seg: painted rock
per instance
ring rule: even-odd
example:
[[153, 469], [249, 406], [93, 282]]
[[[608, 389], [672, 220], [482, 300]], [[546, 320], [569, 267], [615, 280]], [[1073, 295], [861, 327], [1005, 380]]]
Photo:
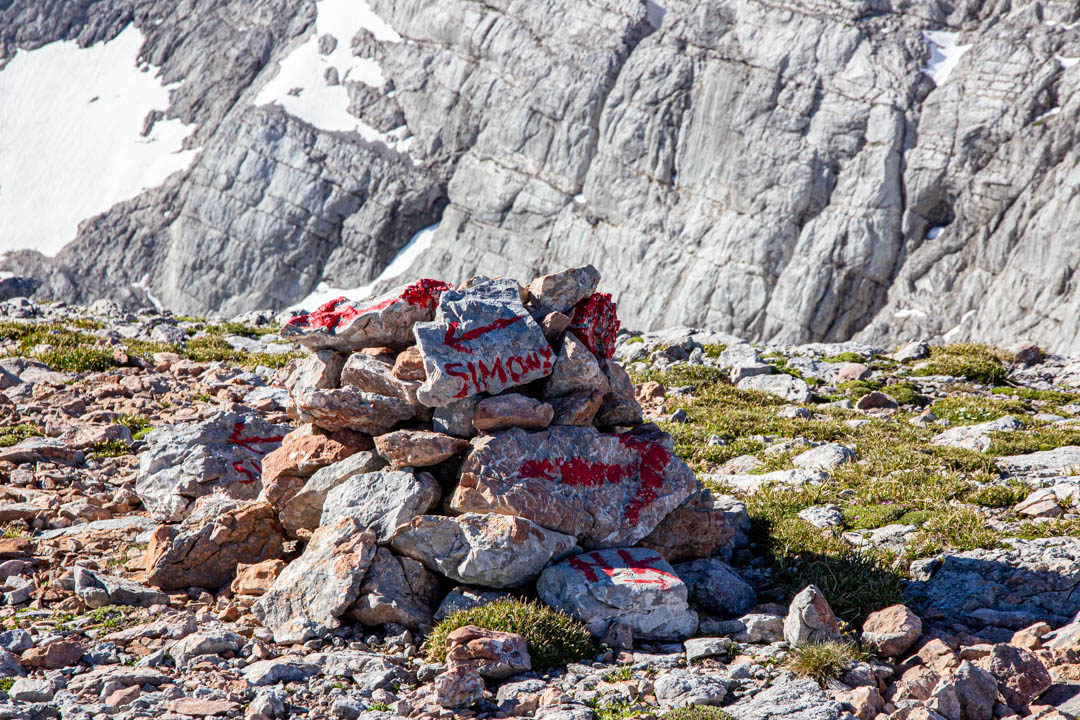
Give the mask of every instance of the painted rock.
[[273, 631], [276, 643], [296, 643], [319, 637], [340, 626], [340, 618], [357, 599], [364, 576], [374, 557], [376, 546], [375, 534], [364, 530], [354, 518], [344, 517], [332, 524], [325, 525], [316, 530], [301, 556], [289, 564], [277, 578], [271, 588], [252, 605], [252, 611], [265, 627]]
[[166, 426], [156, 429], [147, 436], [148, 448], [141, 455], [135, 491], [154, 520], [161, 522], [179, 522], [187, 515], [195, 499], [213, 492], [219, 492], [238, 500], [254, 500], [261, 491], [262, 459], [277, 448], [292, 426], [270, 424], [254, 413], [221, 412], [200, 423]]
[[633, 544], [650, 534], [668, 514], [701, 488], [692, 471], [671, 450], [671, 436], [658, 431], [605, 435], [590, 427], [557, 426], [534, 434], [518, 429], [474, 441], [474, 448], [462, 466], [460, 482], [450, 502], [455, 512], [496, 512], [525, 518], [547, 528], [576, 536], [583, 547], [614, 547]]
[[417, 517], [407, 524], [399, 527], [390, 541], [395, 550], [418, 560], [431, 569], [459, 582], [490, 587], [510, 587], [535, 577], [548, 562], [577, 548], [572, 536], [544, 529], [525, 519], [504, 515], [467, 513], [456, 517], [428, 515]]
[[442, 407], [454, 401], [484, 392], [496, 394], [507, 388], [528, 383], [546, 376], [552, 371], [554, 355], [539, 326], [522, 304], [518, 284], [511, 280], [483, 280], [463, 291], [447, 291], [442, 294], [434, 321], [416, 324], [414, 332], [424, 364], [426, 379], [418, 392], [419, 401], [430, 407]]
[[402, 347], [411, 344], [413, 324], [432, 319], [440, 294], [451, 286], [437, 280], [425, 279], [397, 289], [377, 298], [356, 302], [343, 297], [330, 301], [309, 314], [294, 317], [282, 327], [281, 336], [292, 339], [311, 349], [333, 349], [349, 352], [367, 347], [386, 346]]
[[612, 623], [621, 623], [631, 628], [635, 638], [662, 640], [684, 638], [696, 632], [698, 622], [696, 613], [689, 609], [687, 588], [668, 563], [657, 552], [644, 548], [620, 548], [581, 553], [545, 569], [537, 583], [537, 592], [544, 602], [582, 621], [593, 635], [601, 637]]
[[577, 336], [597, 357], [610, 358], [614, 355], [617, 335], [620, 325], [617, 315], [616, 306], [611, 300], [611, 294], [595, 293], [575, 305], [569, 332]]

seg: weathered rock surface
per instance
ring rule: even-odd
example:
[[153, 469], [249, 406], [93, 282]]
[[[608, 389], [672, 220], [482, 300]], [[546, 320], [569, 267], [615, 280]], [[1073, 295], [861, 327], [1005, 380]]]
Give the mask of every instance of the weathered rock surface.
[[258, 562], [279, 557], [283, 551], [283, 531], [270, 506], [264, 502], [241, 502], [218, 494], [197, 500], [188, 516], [179, 526], [161, 525], [153, 534], [146, 552], [147, 568], [146, 576], [148, 584], [164, 589], [177, 589], [192, 586], [215, 589], [230, 584], [240, 563]]
[[221, 412], [200, 423], [156, 429], [147, 436], [148, 448], [141, 456], [135, 490], [153, 518], [161, 522], [179, 522], [187, 515], [194, 500], [215, 491], [220, 491], [237, 500], [253, 500], [261, 491], [261, 462], [266, 455], [277, 449], [291, 427], [270, 424], [257, 415], [232, 412]]
[[592, 295], [600, 280], [600, 273], [591, 264], [576, 268], [571, 268], [555, 273], [536, 278], [529, 284], [528, 289], [531, 299], [539, 308], [538, 312], [545, 314], [556, 312], [566, 314], [580, 301]]
[[1024, 424], [1016, 418], [1011, 416], [1004, 416], [995, 420], [973, 425], [959, 426], [944, 431], [933, 438], [932, 443], [939, 446], [960, 448], [982, 452], [988, 449], [991, 443], [990, 434], [994, 432], [1013, 432], [1024, 429]]
[[895, 605], [870, 614], [863, 625], [862, 642], [874, 647], [885, 657], [899, 657], [911, 647], [919, 638], [922, 632], [922, 623], [919, 617], [903, 605]]
[[167, 605], [169, 601], [168, 596], [156, 590], [122, 578], [101, 573], [95, 573], [83, 567], [76, 567], [74, 574], [75, 593], [88, 607], [95, 608], [113, 605], [149, 607], [156, 604]]
[[336, 389], [302, 389], [292, 395], [296, 404], [297, 418], [302, 422], [310, 422], [329, 431], [348, 429], [375, 435], [385, 433], [398, 423], [414, 416], [413, 406], [407, 401], [399, 398], [362, 392], [351, 385]]
[[358, 452], [345, 459], [324, 468], [314, 473], [297, 493], [286, 501], [279, 510], [279, 517], [283, 526], [291, 532], [301, 529], [313, 530], [319, 525], [326, 497], [329, 492], [353, 477], [382, 469], [386, 463], [376, 452]]
[[367, 347], [386, 346], [404, 346], [411, 343], [414, 323], [431, 319], [440, 294], [450, 286], [435, 280], [421, 280], [413, 284], [395, 289], [370, 300], [355, 302], [342, 298], [330, 301], [309, 314], [295, 317], [283, 326], [282, 335], [313, 349], [329, 348], [349, 352]]
[[381, 456], [394, 468], [411, 466], [420, 467], [435, 465], [455, 455], [461, 454], [470, 448], [469, 441], [440, 433], [421, 430], [399, 430], [381, 435], [375, 438], [375, 446]]
[[394, 549], [420, 561], [429, 568], [459, 582], [490, 587], [510, 587], [535, 577], [553, 559], [559, 559], [576, 548], [574, 537], [540, 527], [527, 519], [505, 515], [466, 513], [456, 517], [424, 515], [398, 527], [391, 540]]
[[528, 430], [542, 430], [550, 425], [554, 417], [554, 409], [550, 404], [515, 393], [507, 393], [482, 400], [477, 404], [473, 414], [473, 425], [478, 431], [491, 432], [516, 427]]
[[668, 562], [675, 563], [697, 558], [707, 558], [732, 540], [735, 530], [728, 522], [727, 503], [714, 501], [711, 491], [705, 489], [693, 495], [684, 503], [670, 512], [650, 534], [640, 541], [639, 545], [659, 551]]
[[427, 472], [414, 473], [407, 470], [395, 470], [360, 474], [352, 476], [327, 493], [319, 525], [324, 526], [336, 523], [340, 518], [348, 517], [356, 520], [361, 528], [374, 532], [378, 542], [388, 542], [398, 527], [425, 513], [438, 503], [441, 492], [438, 484]]
[[592, 428], [561, 426], [533, 434], [517, 429], [477, 441], [462, 467], [461, 481], [449, 504], [456, 512], [500, 512], [529, 519], [544, 527], [575, 535], [585, 547], [608, 547], [637, 542], [653, 531], [668, 514], [700, 488], [692, 472], [667, 446], [671, 438], [657, 431], [616, 435], [601, 434]]
[[365, 530], [355, 518], [342, 517], [330, 524], [323, 524], [313, 535], [302, 555], [287, 566], [267, 592], [252, 606], [252, 610], [262, 623], [273, 631], [276, 642], [301, 642], [324, 634], [340, 625], [340, 618], [357, 599], [364, 576], [374, 557], [376, 538], [374, 533]]
[[674, 571], [687, 586], [690, 598], [700, 607], [708, 612], [722, 616], [739, 616], [749, 611], [757, 602], [757, 596], [753, 588], [734, 572], [726, 563], [714, 558], [704, 558], [674, 566]]
[[437, 577], [424, 568], [421, 563], [411, 558], [393, 555], [387, 548], [378, 547], [359, 590], [359, 597], [349, 611], [350, 617], [366, 625], [375, 626], [391, 623], [414, 629], [432, 622], [432, 609], [437, 598], [438, 588]]
[[840, 632], [837, 619], [825, 597], [815, 585], [809, 585], [792, 599], [784, 624], [784, 639], [789, 645], [816, 644], [840, 639]]
[[603, 635], [611, 623], [618, 622], [630, 626], [635, 638], [654, 639], [675, 639], [691, 635], [697, 629], [697, 616], [687, 605], [687, 588], [668, 563], [657, 552], [644, 548], [621, 548], [581, 553], [545, 569], [537, 583], [537, 592], [546, 603], [581, 620], [595, 636]]
[[430, 407], [439, 407], [482, 392], [497, 394], [507, 388], [531, 382], [551, 374], [554, 359], [552, 351], [540, 328], [521, 302], [520, 289], [515, 281], [498, 279], [479, 282], [462, 291], [448, 291], [442, 294], [433, 323], [417, 323], [414, 332], [424, 363], [426, 378], [417, 395], [421, 402]]
[[490, 630], [472, 625], [468, 625], [457, 629], [446, 636], [447, 660], [450, 665], [471, 665], [481, 677], [496, 679], [500, 679], [531, 670], [532, 666], [525, 639], [519, 634]]

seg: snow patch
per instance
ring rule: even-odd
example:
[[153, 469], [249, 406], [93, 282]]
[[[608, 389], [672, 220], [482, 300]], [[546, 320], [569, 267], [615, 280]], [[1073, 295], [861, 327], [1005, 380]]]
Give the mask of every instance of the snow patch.
[[189, 167], [199, 150], [183, 150], [181, 145], [194, 128], [177, 120], [158, 120], [148, 136], [141, 135], [148, 112], [168, 109], [171, 86], [163, 86], [153, 67], [136, 63], [145, 36], [130, 24], [121, 33], [109, 41], [81, 49], [76, 42], [54, 42], [31, 51], [19, 50], [0, 73], [0, 251], [28, 248], [53, 256], [76, 237], [79, 223], [164, 182], [171, 174]]
[[924, 318], [928, 316], [926, 312], [915, 309], [903, 309], [895, 312], [893, 318], [902, 319], [910, 317]]
[[1050, 109], [1036, 117], [1032, 122], [1035, 123], [1039, 122], [1047, 118], [1058, 114], [1061, 110], [1061, 106], [1057, 106]]
[[945, 228], [945, 226], [936, 226], [928, 229], [925, 235], [926, 239], [936, 239]]
[[1063, 69], [1067, 69], [1075, 65], [1080, 61], [1080, 57], [1072, 57], [1074, 58], [1064, 57], [1059, 55], [1055, 55], [1055, 58], [1059, 63]]
[[932, 79], [938, 87], [943, 85], [963, 55], [972, 45], [957, 45], [958, 33], [947, 31], [923, 31], [923, 36], [930, 48], [931, 54], [927, 66], [920, 70]]
[[133, 282], [132, 286], [143, 291], [154, 307], [158, 311], [164, 310], [164, 304], [155, 296], [150, 292], [149, 285], [149, 274], [145, 274], [138, 282]]
[[320, 283], [315, 290], [301, 301], [287, 310], [291, 311], [311, 310], [329, 301], [343, 296], [353, 300], [363, 300], [369, 298], [376, 284], [395, 279], [402, 275], [423, 252], [429, 248], [438, 227], [437, 223], [417, 232], [374, 280], [363, 286], [351, 289], [332, 288], [325, 283]]
[[[261, 89], [255, 100], [256, 105], [277, 104], [290, 114], [320, 129], [339, 132], [355, 132], [368, 142], [379, 141], [401, 152], [407, 152], [408, 146], [401, 133], [382, 133], [348, 112], [349, 96], [345, 81], [361, 82], [376, 88], [384, 87], [385, 79], [381, 67], [375, 59], [354, 56], [351, 49], [352, 39], [365, 28], [380, 42], [401, 42], [402, 38], [393, 28], [373, 12], [365, 0], [318, 0], [314, 34], [278, 63], [278, 74]], [[330, 34], [336, 41], [333, 50], [325, 55], [320, 50], [320, 38]], [[327, 74], [337, 76], [337, 84], [330, 84]]]
[[962, 331], [962, 327], [971, 317], [975, 315], [976, 310], [970, 310], [963, 315], [958, 324], [943, 335], [944, 339], [949, 339], [960, 333]]
[[662, 26], [663, 20], [666, 14], [666, 5], [664, 0], [646, 0], [646, 20], [654, 29], [658, 29]]

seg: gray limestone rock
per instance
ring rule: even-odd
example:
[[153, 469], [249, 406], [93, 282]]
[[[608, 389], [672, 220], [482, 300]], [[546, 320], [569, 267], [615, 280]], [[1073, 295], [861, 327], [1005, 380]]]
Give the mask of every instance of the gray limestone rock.
[[388, 542], [398, 527], [429, 511], [438, 503], [441, 494], [439, 484], [426, 472], [415, 473], [410, 470], [390, 470], [354, 475], [327, 493], [319, 526], [327, 526], [347, 517], [356, 520], [362, 529], [374, 531], [378, 542]]
[[496, 394], [510, 387], [525, 384], [549, 375], [554, 363], [553, 353], [539, 326], [522, 304], [520, 287], [514, 280], [483, 280], [461, 291], [447, 291], [441, 295], [433, 323], [417, 323], [414, 330], [427, 378], [416, 395], [428, 407], [442, 407], [454, 401], [484, 392]]
[[159, 427], [147, 435], [148, 448], [140, 456], [135, 491], [154, 519], [160, 522], [179, 522], [187, 515], [194, 500], [212, 492], [222, 492], [236, 500], [250, 500], [257, 497], [261, 489], [261, 458], [280, 446], [283, 436], [293, 428], [287, 425], [272, 425], [253, 413], [221, 412], [200, 423]]
[[575, 537], [543, 528], [526, 519], [507, 515], [466, 513], [455, 517], [424, 515], [398, 527], [390, 541], [395, 550], [418, 560], [428, 567], [458, 582], [498, 588], [515, 586], [536, 577], [550, 561], [560, 559], [577, 548]]

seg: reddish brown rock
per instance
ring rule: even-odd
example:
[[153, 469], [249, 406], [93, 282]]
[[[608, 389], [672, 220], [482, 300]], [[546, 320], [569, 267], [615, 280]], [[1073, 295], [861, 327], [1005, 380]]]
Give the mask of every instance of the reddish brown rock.
[[855, 405], [855, 409], [860, 411], [883, 410], [896, 410], [899, 406], [897, 402], [890, 396], [880, 391], [873, 391], [859, 398]]
[[303, 389], [294, 394], [296, 417], [302, 422], [310, 422], [329, 431], [349, 429], [374, 435], [383, 434], [399, 422], [413, 418], [414, 408], [407, 400], [364, 392], [352, 386], [346, 386], [339, 389], [318, 390], [314, 389]]
[[265, 502], [239, 502], [218, 493], [200, 498], [187, 518], [179, 526], [161, 525], [154, 531], [146, 550], [147, 583], [162, 589], [179, 589], [193, 586], [210, 589], [217, 589], [231, 582], [240, 563], [256, 563], [282, 556], [283, 550], [283, 531], [271, 506]]
[[284, 561], [279, 559], [271, 559], [259, 563], [245, 564], [241, 563], [237, 566], [236, 577], [229, 588], [235, 595], [260, 596], [271, 587], [286, 565]]
[[197, 717], [206, 717], [226, 715], [239, 707], [236, 703], [223, 700], [212, 700], [193, 698], [179, 698], [168, 702], [168, 710], [183, 715]]
[[846, 363], [840, 367], [837, 373], [837, 382], [842, 382], [865, 379], [870, 377], [872, 371], [867, 366], [861, 363]]
[[542, 320], [540, 324], [545, 337], [550, 344], [555, 344], [570, 325], [571, 319], [566, 315], [560, 312], [550, 312]]
[[457, 665], [449, 668], [434, 679], [433, 688], [436, 702], [441, 706], [447, 708], [462, 708], [471, 706], [482, 699], [485, 686], [483, 680], [473, 667], [466, 665]]
[[588, 349], [582, 341], [572, 334], [567, 334], [556, 360], [551, 374], [544, 388], [544, 398], [556, 397], [583, 390], [588, 391], [595, 390], [605, 394], [610, 390], [609, 383], [596, 356]]
[[595, 418], [602, 404], [604, 395], [600, 392], [584, 390], [548, 400], [554, 412], [551, 424], [556, 425], [588, 426], [593, 424]]
[[1040, 660], [1030, 651], [1003, 643], [994, 646], [989, 656], [977, 662], [997, 680], [999, 691], [1010, 707], [1019, 710], [1026, 707], [1053, 683], [1050, 675]]
[[407, 348], [397, 355], [392, 370], [392, 374], [399, 379], [407, 381], [413, 381], [422, 382], [426, 379], [426, 375], [423, 364], [423, 360], [418, 347], [414, 345]]
[[267, 455], [262, 461], [262, 480], [264, 497], [275, 509], [279, 509], [304, 486], [306, 482], [316, 471], [372, 446], [369, 436], [351, 431], [341, 431], [331, 434], [307, 434], [304, 429], [286, 435], [281, 447]]
[[554, 409], [550, 404], [516, 393], [509, 393], [485, 399], [478, 403], [473, 413], [473, 426], [480, 431], [494, 431], [514, 427], [532, 430], [542, 429], [550, 425], [554, 416]]
[[919, 617], [905, 606], [898, 604], [870, 614], [864, 623], [862, 635], [863, 642], [875, 648], [885, 657], [898, 658], [917, 641], [922, 632], [922, 623]]
[[399, 430], [375, 437], [375, 445], [378, 452], [392, 467], [423, 467], [437, 464], [449, 458], [467, 451], [470, 445], [468, 440], [431, 431], [419, 430]]
[[708, 558], [730, 541], [735, 530], [728, 524], [724, 506], [714, 503], [710, 490], [706, 489], [695, 494], [665, 517], [652, 533], [642, 540], [639, 545], [653, 549], [661, 553], [669, 563], [675, 563], [698, 558]]
[[286, 370], [285, 389], [291, 393], [294, 389], [305, 388], [325, 389], [339, 387], [341, 378], [341, 374], [345, 359], [341, 354], [330, 350], [320, 350], [302, 358], [291, 361]]
[[579, 302], [593, 294], [600, 280], [600, 274], [594, 266], [588, 265], [576, 268], [571, 268], [555, 273], [535, 278], [527, 287], [529, 297], [533, 305], [545, 312], [569, 313]]
[[21, 662], [25, 667], [34, 668], [41, 668], [53, 670], [77, 664], [86, 651], [82, 644], [73, 640], [62, 640], [46, 645], [32, 648], [24, 652], [21, 658]]
[[500, 679], [531, 670], [531, 660], [525, 639], [519, 634], [485, 629], [474, 625], [467, 625], [453, 631], [446, 637], [447, 661], [450, 665], [471, 665], [482, 678]]
[[34, 553], [34, 545], [29, 539], [22, 537], [13, 537], [11, 538], [0, 538], [0, 561], [22, 558]]
[[541, 526], [576, 536], [585, 547], [615, 547], [635, 544], [653, 531], [665, 516], [701, 488], [691, 470], [671, 451], [671, 437], [656, 430], [616, 435], [598, 433], [594, 428], [558, 426], [535, 434], [516, 429], [474, 441], [473, 449], [463, 465], [459, 486], [452, 497], [451, 507], [455, 512], [502, 513], [527, 518]]

